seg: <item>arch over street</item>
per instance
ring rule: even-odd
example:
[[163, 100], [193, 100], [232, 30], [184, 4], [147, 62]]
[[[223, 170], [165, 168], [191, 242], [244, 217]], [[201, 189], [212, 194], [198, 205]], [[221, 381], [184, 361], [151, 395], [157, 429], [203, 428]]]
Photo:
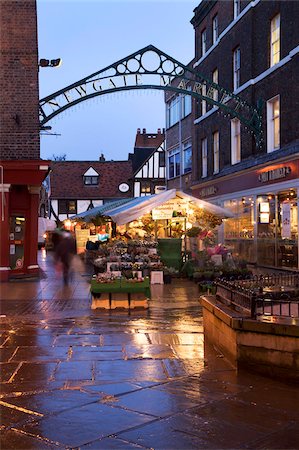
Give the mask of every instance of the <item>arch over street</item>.
[[205, 76], [199, 73], [191, 67], [186, 66], [152, 45], [150, 45], [138, 51], [40, 100], [39, 105], [39, 113], [41, 129], [49, 121], [57, 115], [81, 102], [105, 94], [131, 90], [150, 89], [169, 91], [184, 95], [189, 95], [197, 100], [203, 100], [217, 108], [225, 115], [231, 118], [238, 118], [248, 131], [254, 135], [257, 147], [262, 145], [262, 131], [261, 102], [257, 105], [252, 105], [245, 100], [210, 80]]

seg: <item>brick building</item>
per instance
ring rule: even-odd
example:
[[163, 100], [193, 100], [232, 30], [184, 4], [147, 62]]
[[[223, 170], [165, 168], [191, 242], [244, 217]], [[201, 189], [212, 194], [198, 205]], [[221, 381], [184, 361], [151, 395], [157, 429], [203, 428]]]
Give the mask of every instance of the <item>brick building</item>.
[[[192, 179], [192, 137], [194, 117], [194, 111], [192, 115], [192, 96], [179, 94], [171, 91], [165, 91], [166, 113], [166, 130], [165, 134], [167, 155], [167, 188], [170, 189], [176, 188], [187, 192], [190, 191]], [[177, 87], [179, 82], [179, 78], [174, 78], [171, 83], [173, 86]], [[192, 68], [192, 61], [187, 65]]]
[[49, 218], [61, 222], [70, 217], [84, 212], [107, 203], [125, 198], [132, 197], [132, 184], [131, 180], [133, 174], [131, 161], [105, 161], [103, 157], [101, 161], [51, 161], [51, 171], [47, 179], [50, 193], [49, 200]]
[[80, 214], [102, 205], [127, 198], [150, 195], [154, 193], [157, 186], [163, 188], [165, 187], [165, 168], [164, 133], [159, 128], [157, 133], [149, 133], [139, 128], [136, 134], [134, 151], [128, 155], [128, 161], [106, 161], [102, 154], [98, 161], [51, 161], [51, 172], [46, 179], [47, 189], [49, 193], [49, 218], [61, 222], [72, 216]]
[[299, 3], [291, 1], [235, 0], [225, 1], [203, 0], [194, 11], [194, 16], [191, 21], [195, 31], [195, 60], [193, 66], [196, 70], [253, 105], [262, 99], [262, 121], [263, 141], [260, 147], [256, 146], [254, 137], [238, 119], [224, 116], [220, 109], [203, 100], [194, 104], [194, 120], [192, 178], [192, 192], [194, 196], [204, 198], [232, 210], [236, 218], [225, 221], [220, 234], [220, 239], [233, 248], [234, 253], [258, 265], [298, 269], [298, 231], [299, 153], [298, 128], [299, 118], [298, 71], [299, 29], [298, 25]]
[[1, 92], [0, 109], [0, 115], [1, 125], [0, 129], [1, 157], [0, 165], [1, 173], [1, 220], [0, 233], [1, 239], [0, 262], [0, 280], [6, 280], [12, 275], [34, 274], [38, 272], [37, 257], [39, 193], [41, 184], [48, 171], [48, 162], [40, 159], [39, 125], [38, 110], [38, 65], [36, 0], [24, 0], [20, 2], [5, 0], [0, 2], [0, 34], [1, 38], [0, 61], [1, 68], [0, 75], [0, 88]]

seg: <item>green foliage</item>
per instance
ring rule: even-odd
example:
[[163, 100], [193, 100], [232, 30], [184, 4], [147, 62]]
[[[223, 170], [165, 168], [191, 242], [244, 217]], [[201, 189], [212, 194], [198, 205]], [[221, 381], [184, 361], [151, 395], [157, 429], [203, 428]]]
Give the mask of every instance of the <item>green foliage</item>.
[[186, 235], [186, 236], [191, 237], [198, 237], [201, 232], [202, 232], [202, 228], [194, 226], [192, 227], [191, 228], [187, 230]]

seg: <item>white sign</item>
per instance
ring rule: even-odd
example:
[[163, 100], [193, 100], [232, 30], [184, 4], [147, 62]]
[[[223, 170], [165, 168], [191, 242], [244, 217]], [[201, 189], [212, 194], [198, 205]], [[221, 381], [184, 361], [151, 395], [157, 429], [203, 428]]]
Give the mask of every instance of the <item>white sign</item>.
[[291, 238], [291, 207], [290, 203], [286, 202], [285, 202], [281, 204], [282, 214], [281, 238]]
[[171, 219], [173, 216], [174, 207], [170, 205], [164, 205], [153, 209], [152, 212], [152, 216], [153, 220], [166, 219]]

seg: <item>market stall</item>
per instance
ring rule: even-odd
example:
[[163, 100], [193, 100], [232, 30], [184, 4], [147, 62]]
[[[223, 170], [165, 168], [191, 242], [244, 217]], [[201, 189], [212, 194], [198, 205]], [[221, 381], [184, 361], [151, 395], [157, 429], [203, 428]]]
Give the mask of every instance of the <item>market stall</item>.
[[150, 281], [148, 277], [137, 279], [126, 279], [125, 277], [113, 278], [94, 277], [91, 281], [92, 309], [100, 308], [107, 309], [111, 309], [122, 308], [126, 309], [143, 308], [148, 308], [148, 301], [151, 295], [150, 288]]
[[[177, 190], [173, 189], [159, 194], [131, 199], [125, 203], [103, 208], [99, 207], [91, 210], [84, 214], [84, 218], [76, 216], [71, 219], [76, 220], [75, 232], [79, 233], [88, 228], [93, 229], [98, 235], [99, 227], [109, 235], [106, 242], [93, 241], [98, 244], [96, 248], [89, 248], [90, 240], [87, 241], [85, 252], [92, 264], [95, 275], [91, 283], [91, 291], [93, 299], [93, 307], [100, 307], [112, 309], [120, 306], [128, 308], [135, 307], [137, 299], [132, 299], [131, 294], [150, 296], [142, 290], [150, 288], [150, 284], [166, 282], [167, 275], [179, 274], [187, 258], [192, 256], [191, 239], [188, 234], [196, 226], [203, 227], [220, 225], [223, 217], [231, 217], [231, 213], [217, 206], [196, 198]], [[140, 300], [139, 306], [147, 307], [146, 296]], [[124, 298], [118, 299], [114, 297], [116, 294], [120, 296], [126, 294]], [[96, 297], [101, 294], [100, 298]]]

